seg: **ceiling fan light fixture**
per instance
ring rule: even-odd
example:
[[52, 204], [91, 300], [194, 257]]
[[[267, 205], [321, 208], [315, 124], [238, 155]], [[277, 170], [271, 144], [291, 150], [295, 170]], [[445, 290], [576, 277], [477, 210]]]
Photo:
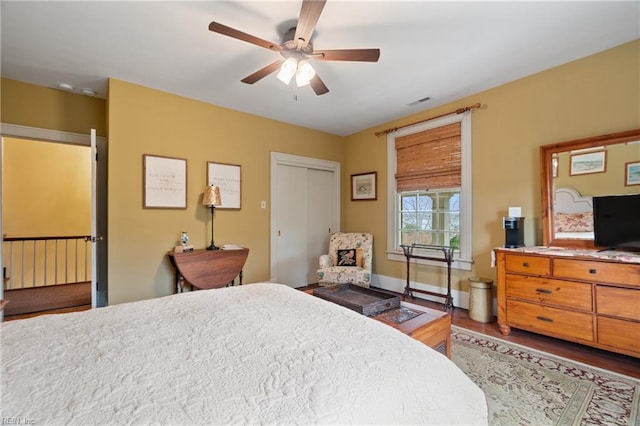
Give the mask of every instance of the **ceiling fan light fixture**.
[[301, 60], [298, 64], [296, 75], [296, 83], [298, 87], [307, 86], [316, 74], [315, 70], [309, 62], [305, 60]]
[[267, 76], [277, 72], [276, 77], [288, 86], [295, 74], [298, 87], [310, 85], [317, 96], [330, 92], [320, 77], [306, 60], [310, 57], [318, 60], [331, 61], [377, 62], [380, 55], [380, 49], [349, 49], [315, 50], [312, 43], [316, 25], [327, 0], [303, 0], [297, 24], [289, 29], [283, 36], [280, 44], [263, 39], [217, 22], [210, 22], [209, 27], [210, 31], [264, 48], [278, 53], [283, 57], [263, 67], [240, 81], [246, 84], [253, 84]]
[[288, 85], [296, 72], [298, 64], [295, 58], [290, 57], [283, 63], [276, 77], [285, 84]]

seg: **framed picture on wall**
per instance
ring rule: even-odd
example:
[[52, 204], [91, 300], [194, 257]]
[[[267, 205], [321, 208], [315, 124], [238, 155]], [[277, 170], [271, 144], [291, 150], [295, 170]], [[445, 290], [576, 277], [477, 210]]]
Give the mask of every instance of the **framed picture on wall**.
[[589, 153], [575, 154], [571, 155], [570, 164], [570, 176], [598, 173], [606, 172], [606, 151], [598, 151]]
[[372, 200], [377, 200], [377, 172], [369, 172], [367, 173], [355, 174], [351, 175], [351, 201]]
[[640, 185], [640, 162], [627, 162], [625, 165], [625, 186]]
[[187, 159], [176, 158], [143, 154], [143, 208], [187, 209]]
[[216, 208], [227, 209], [241, 209], [241, 165], [207, 162], [207, 185], [217, 185], [220, 189], [220, 196], [222, 204]]

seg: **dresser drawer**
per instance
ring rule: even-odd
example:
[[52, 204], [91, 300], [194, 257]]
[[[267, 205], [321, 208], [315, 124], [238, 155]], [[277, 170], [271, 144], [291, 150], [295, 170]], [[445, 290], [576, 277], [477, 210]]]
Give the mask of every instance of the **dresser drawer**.
[[550, 307], [512, 300], [507, 300], [507, 309], [508, 325], [514, 327], [559, 337], [586, 342], [594, 342], [593, 316], [591, 314], [564, 310]]
[[622, 349], [625, 353], [635, 352], [634, 356], [640, 356], [640, 339], [637, 337], [640, 336], [640, 323], [610, 318], [598, 317], [598, 343], [618, 349]]
[[592, 295], [592, 285], [585, 283], [579, 283], [548, 278], [510, 274], [506, 274], [506, 296], [510, 298], [516, 298], [551, 305], [563, 307], [568, 307], [590, 312], [593, 310]]
[[619, 284], [636, 286], [640, 287], [640, 264], [622, 263], [609, 263], [585, 260], [561, 259], [553, 259], [553, 276], [560, 278], [568, 278], [597, 282]]
[[640, 290], [619, 288], [602, 286], [596, 286], [596, 312], [599, 314], [608, 315], [640, 321]]
[[531, 256], [525, 255], [517, 255], [509, 254], [505, 256], [505, 268], [507, 272], [512, 272], [546, 276], [550, 275], [550, 259], [546, 257]]

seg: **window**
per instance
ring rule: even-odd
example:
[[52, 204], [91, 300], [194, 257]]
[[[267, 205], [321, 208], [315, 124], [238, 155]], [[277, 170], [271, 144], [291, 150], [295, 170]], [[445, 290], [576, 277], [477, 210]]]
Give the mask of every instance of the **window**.
[[458, 188], [449, 190], [405, 191], [398, 193], [400, 209], [398, 222], [400, 226], [398, 230], [398, 239], [401, 244], [409, 245], [413, 243], [433, 245], [441, 245], [452, 246], [459, 250], [460, 230], [460, 192]]
[[[456, 247], [453, 268], [471, 270], [472, 237], [471, 158], [471, 140], [470, 112], [421, 123], [404, 129], [388, 136], [388, 242], [387, 253], [390, 260], [406, 261], [400, 245], [414, 243], [436, 245], [446, 245]], [[418, 262], [443, 267], [442, 263], [419, 259]], [[429, 252], [429, 256], [434, 256], [434, 252]]]

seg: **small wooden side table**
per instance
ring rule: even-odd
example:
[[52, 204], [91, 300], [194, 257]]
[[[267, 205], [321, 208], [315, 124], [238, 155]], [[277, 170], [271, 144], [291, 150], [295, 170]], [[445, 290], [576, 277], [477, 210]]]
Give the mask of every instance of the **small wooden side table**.
[[236, 250], [211, 250], [201, 249], [179, 253], [171, 251], [168, 254], [169, 259], [176, 270], [176, 292], [182, 292], [184, 289], [184, 281], [199, 289], [207, 289], [220, 288], [229, 285], [234, 285], [236, 277], [239, 277], [239, 285], [242, 285], [242, 271], [250, 249], [243, 248]]
[[[391, 309], [370, 317], [373, 319], [388, 325], [421, 342], [441, 353], [451, 359], [451, 315], [445, 311], [440, 311], [414, 304], [402, 301], [400, 308]], [[314, 295], [312, 287], [304, 290], [307, 294]]]
[[450, 358], [451, 356], [451, 316], [449, 313], [428, 308], [414, 304], [405, 302], [401, 302], [401, 307], [385, 311], [371, 318], [384, 323], [404, 333], [425, 344]]

